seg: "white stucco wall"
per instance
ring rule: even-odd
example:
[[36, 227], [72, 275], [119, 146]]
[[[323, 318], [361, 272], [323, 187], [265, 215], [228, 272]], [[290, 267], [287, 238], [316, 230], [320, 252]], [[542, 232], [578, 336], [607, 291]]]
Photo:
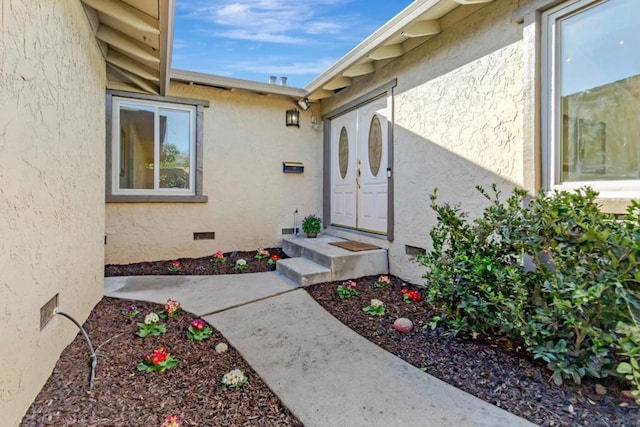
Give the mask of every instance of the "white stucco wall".
[[[105, 262], [119, 264], [131, 262], [206, 256], [216, 251], [253, 250], [260, 246], [281, 246], [282, 228], [293, 228], [293, 216], [295, 209], [299, 209], [299, 219], [310, 213], [322, 214], [322, 131], [311, 128], [311, 110], [301, 113], [301, 128], [285, 127], [285, 111], [294, 107], [293, 101], [287, 98], [261, 95], [240, 91], [228, 91], [195, 85], [172, 83], [169, 95], [188, 98], [208, 99], [211, 107], [204, 109], [203, 190], [208, 197], [208, 203], [106, 203], [106, 233], [108, 237]], [[304, 162], [305, 170], [303, 174], [283, 174], [282, 161]], [[215, 240], [193, 241], [193, 232], [215, 232]]]
[[16, 426], [48, 377], [62, 350], [79, 331], [71, 322], [58, 315], [40, 331], [40, 306], [59, 293], [59, 308], [83, 322], [102, 294], [104, 211], [104, 109], [105, 66], [80, 1], [57, 0], [44, 2], [30, 1], [0, 1], [0, 326], [2, 341], [0, 348], [0, 411], [3, 425]]
[[501, 0], [489, 4], [451, 26], [425, 44], [359, 81], [336, 96], [323, 101], [323, 113], [333, 110], [355, 98], [395, 78], [398, 86], [394, 89], [395, 110], [394, 145], [395, 238], [389, 249], [391, 272], [415, 283], [421, 283], [422, 268], [416, 265], [405, 252], [405, 245], [430, 248], [428, 232], [435, 223], [435, 216], [429, 206], [429, 195], [437, 186], [441, 202], [462, 202], [463, 209], [477, 215], [487, 203], [473, 187], [479, 185], [489, 188], [495, 182], [506, 190], [523, 184], [523, 76], [522, 27], [510, 21], [518, 2], [514, 0]]

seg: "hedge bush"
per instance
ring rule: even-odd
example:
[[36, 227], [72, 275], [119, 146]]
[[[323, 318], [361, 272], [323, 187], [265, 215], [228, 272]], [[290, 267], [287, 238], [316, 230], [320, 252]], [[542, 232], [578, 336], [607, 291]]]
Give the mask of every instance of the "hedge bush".
[[557, 192], [527, 200], [526, 192], [517, 188], [504, 203], [494, 184], [491, 193], [478, 186], [478, 191], [491, 202], [480, 217], [472, 220], [456, 205], [437, 203], [437, 190], [431, 195], [431, 206], [437, 214], [437, 224], [431, 229], [432, 251], [417, 257], [417, 261], [426, 267], [426, 295], [438, 312], [431, 325], [442, 323], [454, 334], [499, 335], [523, 342], [534, 358], [544, 360], [552, 371], [552, 378], [558, 385], [568, 378], [578, 383], [584, 376], [605, 377], [616, 370], [632, 383], [640, 399], [640, 327], [638, 323], [640, 308], [640, 203], [633, 201], [622, 219], [602, 212], [596, 202], [597, 192], [587, 188], [571, 192]]

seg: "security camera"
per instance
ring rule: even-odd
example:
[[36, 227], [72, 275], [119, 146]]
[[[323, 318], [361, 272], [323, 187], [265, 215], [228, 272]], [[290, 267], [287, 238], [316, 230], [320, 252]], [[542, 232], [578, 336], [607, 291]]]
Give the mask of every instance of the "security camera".
[[300, 108], [305, 111], [310, 107], [308, 99], [304, 98], [305, 99], [300, 99], [297, 103], [300, 107]]

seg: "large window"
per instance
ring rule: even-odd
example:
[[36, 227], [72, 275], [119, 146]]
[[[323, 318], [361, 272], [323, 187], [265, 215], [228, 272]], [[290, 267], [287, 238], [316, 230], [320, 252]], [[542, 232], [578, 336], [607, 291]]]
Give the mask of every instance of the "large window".
[[640, 15], [640, 0], [572, 0], [542, 14], [543, 36], [543, 89], [547, 114], [543, 114], [544, 140], [543, 162], [547, 187], [567, 189], [590, 185], [604, 196], [626, 196], [636, 196], [640, 191], [640, 27], [637, 20]]
[[196, 106], [166, 103], [136, 99], [113, 97], [111, 162], [112, 196], [190, 196], [196, 194]]

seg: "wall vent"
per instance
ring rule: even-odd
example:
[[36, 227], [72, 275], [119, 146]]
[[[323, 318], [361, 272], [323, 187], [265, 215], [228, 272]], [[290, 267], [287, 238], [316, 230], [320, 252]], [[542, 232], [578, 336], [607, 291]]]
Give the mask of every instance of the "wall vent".
[[409, 245], [405, 245], [405, 252], [407, 255], [414, 256], [421, 255], [426, 253], [426, 250], [423, 248]]
[[58, 308], [58, 298], [59, 294], [56, 294], [46, 303], [40, 308], [40, 330], [42, 330], [47, 323], [52, 319], [54, 315], [54, 311]]
[[193, 235], [193, 239], [196, 240], [214, 240], [215, 238], [215, 232], [194, 232]]
[[291, 235], [296, 234], [296, 230], [300, 230], [299, 229], [289, 228], [283, 228], [281, 231], [282, 235]]

